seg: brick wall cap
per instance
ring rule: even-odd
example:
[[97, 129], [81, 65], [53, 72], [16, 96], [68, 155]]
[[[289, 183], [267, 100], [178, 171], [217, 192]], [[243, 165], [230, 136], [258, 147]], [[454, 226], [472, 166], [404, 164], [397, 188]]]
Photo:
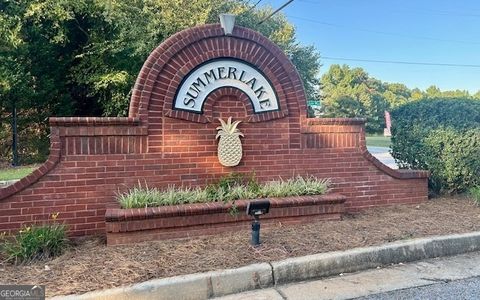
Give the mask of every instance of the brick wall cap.
[[311, 126], [314, 125], [361, 125], [365, 124], [366, 120], [365, 118], [307, 118], [306, 121], [307, 125]]
[[54, 169], [60, 160], [60, 145], [58, 135], [52, 134], [50, 138], [50, 153], [48, 158], [46, 162], [45, 162], [35, 170], [30, 173], [30, 174], [9, 186], [0, 189], [0, 200], [5, 199], [14, 194], [21, 191], [35, 183], [42, 177], [47, 174]]
[[49, 122], [51, 126], [101, 126], [106, 125], [104, 126], [127, 125], [140, 125], [140, 119], [135, 117], [50, 117]]
[[381, 171], [385, 173], [394, 178], [401, 179], [418, 179], [427, 178], [430, 176], [430, 172], [426, 170], [421, 170], [399, 169], [393, 169], [389, 167], [384, 164], [370, 153], [366, 147], [366, 145], [362, 145], [362, 153], [365, 158]]

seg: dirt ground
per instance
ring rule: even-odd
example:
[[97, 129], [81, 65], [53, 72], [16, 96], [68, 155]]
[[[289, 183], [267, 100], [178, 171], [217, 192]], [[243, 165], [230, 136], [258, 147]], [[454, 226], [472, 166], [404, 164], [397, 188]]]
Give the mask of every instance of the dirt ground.
[[71, 246], [66, 253], [56, 259], [20, 266], [0, 263], [0, 284], [37, 284], [46, 285], [47, 296], [72, 294], [121, 286], [156, 278], [242, 266], [259, 262], [280, 260], [285, 258], [338, 250], [375, 245], [401, 240], [436, 235], [470, 232], [480, 230], [480, 207], [475, 206], [469, 198], [461, 197], [453, 198], [438, 198], [419, 205], [403, 205], [371, 209], [355, 215], [346, 215], [342, 221], [331, 221], [314, 223], [306, 225], [288, 226], [279, 225], [262, 231], [262, 246], [257, 249], [249, 246], [250, 231], [248, 227], [243, 231], [214, 236], [143, 243], [134, 245], [106, 247], [102, 239], [88, 239]]

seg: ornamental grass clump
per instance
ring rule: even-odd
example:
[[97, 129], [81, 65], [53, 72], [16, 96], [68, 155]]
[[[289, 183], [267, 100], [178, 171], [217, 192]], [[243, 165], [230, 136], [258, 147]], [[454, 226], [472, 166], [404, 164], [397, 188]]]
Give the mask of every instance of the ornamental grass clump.
[[197, 188], [168, 186], [164, 191], [156, 188], [142, 187], [140, 184], [126, 192], [117, 194], [117, 199], [120, 203], [122, 208], [134, 208], [151, 207], [193, 203], [216, 202], [233, 202], [240, 199], [251, 199], [269, 197], [283, 197], [309, 195], [321, 195], [327, 192], [331, 181], [324, 179], [319, 179], [313, 176], [304, 177], [300, 176], [285, 180], [270, 181], [263, 184], [259, 184], [253, 175], [248, 177], [234, 173], [221, 178], [217, 183], [208, 185], [205, 189]]
[[12, 236], [7, 236], [4, 232], [0, 237], [0, 242], [2, 242], [0, 247], [2, 255], [7, 262], [11, 262], [15, 264], [28, 263], [33, 261], [46, 259], [51, 257], [55, 257], [63, 253], [68, 244], [68, 241], [66, 235], [66, 225], [57, 222], [58, 213], [56, 213], [51, 215], [52, 223], [41, 225], [33, 225], [23, 226], [17, 234]]
[[477, 186], [470, 188], [469, 193], [472, 198], [472, 199], [477, 206], [480, 206], [480, 186]]
[[281, 180], [277, 181], [271, 181], [262, 186], [261, 195], [265, 197], [285, 197], [290, 196], [313, 195], [319, 195], [324, 194], [328, 191], [329, 181], [324, 179], [322, 180], [312, 176], [308, 177], [297, 176], [297, 177], [289, 179], [285, 181]]
[[199, 188], [178, 188], [174, 186], [169, 186], [164, 190], [160, 190], [156, 188], [149, 188], [146, 184], [143, 188], [140, 183], [139, 185], [131, 189], [127, 192], [117, 194], [117, 199], [121, 204], [122, 208], [133, 208], [150, 207], [171, 205], [191, 203], [207, 202], [207, 196], [205, 191]]

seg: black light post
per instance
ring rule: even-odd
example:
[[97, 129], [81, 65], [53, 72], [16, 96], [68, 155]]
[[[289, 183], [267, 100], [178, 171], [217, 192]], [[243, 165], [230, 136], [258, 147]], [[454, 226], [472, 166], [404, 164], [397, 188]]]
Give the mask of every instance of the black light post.
[[260, 243], [260, 225], [259, 216], [254, 215], [254, 220], [252, 223], [251, 243], [254, 246], [258, 246]]
[[270, 200], [262, 200], [260, 201], [253, 201], [248, 203], [246, 213], [254, 217], [252, 224], [251, 243], [254, 247], [260, 246], [260, 216], [269, 212], [270, 204]]
[[16, 167], [17, 165], [18, 167], [18, 146], [17, 125], [17, 117], [16, 104], [15, 99], [12, 99], [12, 152], [13, 156], [12, 161], [12, 166]]

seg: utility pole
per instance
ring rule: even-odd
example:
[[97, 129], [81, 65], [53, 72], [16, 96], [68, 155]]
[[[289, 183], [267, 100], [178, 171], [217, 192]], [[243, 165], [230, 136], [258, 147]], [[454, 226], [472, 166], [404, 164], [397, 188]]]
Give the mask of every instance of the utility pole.
[[17, 125], [17, 119], [16, 102], [14, 98], [12, 98], [12, 155], [13, 153], [12, 166], [14, 166], [14, 167], [18, 166], [18, 146]]

